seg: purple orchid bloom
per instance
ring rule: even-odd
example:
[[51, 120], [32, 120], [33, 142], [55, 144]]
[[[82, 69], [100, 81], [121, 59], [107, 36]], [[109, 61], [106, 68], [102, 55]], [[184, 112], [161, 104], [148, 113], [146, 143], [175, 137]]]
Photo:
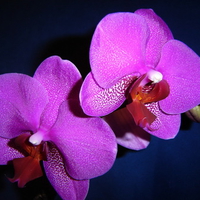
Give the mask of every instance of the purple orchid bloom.
[[82, 82], [81, 76], [78, 70], [70, 61], [64, 60], [57, 56], [52, 56], [41, 63], [33, 77], [27, 75], [14, 73], [0, 75], [0, 103], [1, 107], [0, 120], [0, 147], [1, 151], [0, 164], [5, 165], [12, 160], [14, 165], [15, 173], [14, 177], [10, 179], [13, 182], [18, 181], [18, 186], [22, 187], [29, 181], [42, 176], [42, 172], [39, 161], [43, 160], [44, 169], [49, 180], [62, 199], [72, 200], [85, 198], [87, 194], [89, 185], [89, 179], [102, 175], [110, 169], [114, 162], [116, 155], [116, 139], [113, 132], [106, 122], [99, 118], [87, 117], [82, 110], [78, 98], [80, 86]]
[[[148, 146], [150, 138], [150, 134], [165, 139], [174, 138], [178, 133], [180, 126], [180, 114], [192, 108], [200, 103], [200, 93], [197, 92], [200, 84], [200, 60], [199, 56], [183, 43], [174, 39], [170, 30], [163, 20], [155, 14], [152, 9], [139, 9], [135, 13], [123, 12], [109, 14], [103, 18], [97, 26], [92, 39], [90, 50], [90, 57], [91, 71], [87, 76], [82, 86], [80, 94], [80, 99], [83, 110], [87, 115], [94, 116], [106, 116], [105, 119], [113, 128], [116, 134], [118, 143], [121, 145], [131, 149], [141, 149]], [[122, 109], [118, 109], [121, 105]]]

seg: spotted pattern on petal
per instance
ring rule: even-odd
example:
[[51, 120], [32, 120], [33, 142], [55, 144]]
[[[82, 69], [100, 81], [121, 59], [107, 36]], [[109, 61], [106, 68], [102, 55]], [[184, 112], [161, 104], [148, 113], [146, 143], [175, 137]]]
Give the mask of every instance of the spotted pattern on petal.
[[[127, 88], [129, 88], [131, 83], [136, 79], [136, 76], [134, 76], [128, 75], [119, 80], [113, 87], [106, 89], [102, 90], [97, 94], [94, 96], [93, 105], [97, 105], [99, 106], [95, 108], [99, 110], [103, 109], [107, 109], [105, 108], [109, 105], [113, 105], [122, 104], [120, 103], [126, 99], [125, 95], [127, 90]], [[101, 105], [100, 103], [101, 101]], [[117, 105], [119, 106], [121, 105]]]
[[[50, 176], [51, 183], [53, 186], [55, 185], [60, 188], [67, 190], [67, 180], [70, 177], [66, 176], [65, 175], [65, 179], [63, 175], [63, 174], [67, 174], [66, 173], [64, 165], [63, 159], [60, 154], [58, 150], [52, 143], [48, 143], [49, 149], [47, 156], [46, 168], [46, 174], [48, 178]], [[63, 183], [64, 184], [66, 185], [66, 188], [62, 187]], [[49, 168], [51, 171], [52, 172], [48, 174]], [[61, 179], [62, 181], [62, 182], [60, 181]]]
[[44, 166], [46, 174], [50, 182], [63, 200], [68, 200], [68, 199], [72, 200], [81, 199], [79, 200], [85, 199], [86, 196], [88, 191], [89, 185], [89, 184], [88, 180], [82, 181], [75, 180], [68, 176], [67, 171], [66, 173], [64, 161], [59, 151], [54, 144], [49, 142], [47, 147], [49, 147], [47, 157], [47, 161], [44, 161]]
[[145, 105], [151, 113], [152, 113], [156, 116], [156, 120], [150, 125], [151, 128], [156, 130], [159, 129], [160, 125], [161, 127], [160, 114], [161, 114], [160, 111], [161, 113], [158, 102], [151, 102], [153, 103], [149, 103], [145, 104]]

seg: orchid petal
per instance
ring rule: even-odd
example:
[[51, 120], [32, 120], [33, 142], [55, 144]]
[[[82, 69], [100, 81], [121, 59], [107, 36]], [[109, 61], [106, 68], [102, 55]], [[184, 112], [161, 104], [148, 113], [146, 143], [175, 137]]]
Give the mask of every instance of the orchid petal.
[[57, 117], [58, 110], [61, 103], [68, 98], [78, 98], [79, 90], [81, 82], [81, 76], [77, 68], [70, 61], [66, 60], [62, 60], [60, 57], [56, 56], [52, 56], [43, 61], [40, 65], [36, 71], [34, 75], [34, 78], [38, 80], [48, 92], [49, 99], [49, 103], [48, 103], [42, 116], [41, 117], [41, 126], [45, 126], [45, 128], [50, 128], [54, 123]]
[[84, 200], [88, 192], [89, 184], [89, 180], [78, 181], [71, 178], [70, 178], [66, 172], [63, 159], [60, 153], [56, 147], [51, 143], [48, 144], [49, 148], [49, 151], [47, 155], [47, 161], [43, 161], [45, 171], [47, 176], [47, 177], [54, 188], [63, 200]]
[[4, 138], [10, 139], [18, 136], [23, 133], [27, 131], [34, 131], [35, 127], [32, 124], [32, 123], [23, 118], [21, 114], [17, 108], [12, 104], [8, 101], [4, 100], [1, 100], [0, 103], [1, 110], [0, 115], [1, 122], [0, 131], [0, 136]]
[[64, 158], [66, 169], [70, 176], [76, 179], [80, 180], [93, 178], [101, 175], [108, 171], [114, 163], [116, 156], [117, 147], [116, 143], [116, 139], [111, 129], [102, 119], [98, 118], [92, 118], [85, 115], [82, 111], [79, 105], [79, 102], [75, 100], [71, 100], [68, 102], [63, 102], [59, 110], [59, 115], [57, 120], [55, 124], [52, 128], [50, 132], [50, 138], [55, 144], [62, 154]]
[[150, 141], [150, 134], [149, 134], [141, 128], [135, 124], [135, 123], [132, 117], [126, 108], [122, 108], [104, 117], [104, 119], [111, 127], [116, 135], [117, 139], [117, 143], [127, 148], [135, 150], [139, 150], [143, 149], [147, 147]]
[[91, 73], [89, 73], [85, 79], [80, 92], [80, 100], [83, 111], [88, 115], [93, 116], [103, 116], [108, 114], [112, 112], [122, 105], [126, 98], [125, 93], [131, 82], [135, 79], [134, 76], [129, 76], [125, 77], [118, 81], [118, 83], [112, 87], [108, 89], [104, 89], [99, 86], [95, 81]]
[[150, 31], [150, 35], [146, 48], [146, 63], [147, 65], [155, 67], [158, 63], [160, 59], [161, 55], [161, 50], [163, 46], [168, 40], [173, 39], [173, 36], [169, 28], [165, 22], [157, 15], [155, 13], [152, 9], [140, 9], [134, 12], [144, 18], [145, 18], [146, 22], [148, 25]]
[[[47, 92], [39, 82], [33, 78], [22, 74], [11, 73], [9, 74], [0, 75], [0, 95], [1, 103], [3, 111], [1, 111], [1, 119], [4, 123], [1, 123], [1, 128], [5, 130], [7, 125], [7, 129], [12, 127], [17, 129], [16, 130], [12, 129], [13, 133], [9, 132], [6, 137], [6, 132], [0, 132], [0, 136], [8, 138], [18, 136], [20, 132], [17, 134], [17, 130], [23, 130], [26, 126], [26, 131], [35, 131], [39, 127], [40, 121], [40, 117], [48, 101]], [[2, 118], [3, 116], [7, 118], [7, 121]], [[12, 110], [14, 114], [12, 117]], [[18, 121], [14, 121], [15, 118]], [[22, 123], [20, 126], [20, 121]]]
[[116, 13], [110, 14], [103, 18], [97, 26], [92, 39], [90, 50], [90, 62], [92, 71], [94, 75], [94, 78], [100, 86], [104, 88], [108, 88], [115, 84], [118, 80], [127, 75], [131, 74], [135, 72], [145, 73], [148, 69], [145, 64], [145, 51], [147, 40], [149, 36], [149, 30], [146, 22], [144, 18], [136, 14], [126, 12], [128, 13]]
[[149, 128], [144, 128], [144, 130], [145, 130], [151, 134], [162, 139], [171, 139], [175, 137], [178, 133], [180, 128], [181, 119], [180, 114], [171, 115], [163, 113], [162, 111], [159, 111], [159, 115], [157, 110], [157, 120], [151, 124], [151, 128], [154, 130], [147, 129]]
[[15, 158], [21, 158], [25, 156], [20, 152], [14, 148], [13, 149], [13, 145], [11, 141], [9, 140], [11, 139], [5, 139], [0, 137], [0, 150], [1, 154], [0, 159], [0, 165], [7, 165], [9, 161], [13, 160]]
[[163, 46], [162, 55], [161, 59], [156, 69], [162, 73], [164, 78], [168, 83], [170, 87], [170, 92], [169, 96], [165, 99], [160, 101], [160, 106], [163, 111], [169, 114], [177, 114], [185, 112], [190, 109], [198, 105], [200, 98], [199, 88], [200, 82], [199, 76], [200, 64], [200, 60], [199, 56], [183, 43], [179, 41], [175, 40], [171, 40]]

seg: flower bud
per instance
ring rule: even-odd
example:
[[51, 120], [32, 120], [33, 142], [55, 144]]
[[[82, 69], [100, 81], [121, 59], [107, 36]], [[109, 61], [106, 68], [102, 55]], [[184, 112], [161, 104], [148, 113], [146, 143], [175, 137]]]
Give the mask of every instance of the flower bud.
[[200, 123], [200, 105], [197, 106], [186, 112], [186, 115], [192, 120], [196, 122]]

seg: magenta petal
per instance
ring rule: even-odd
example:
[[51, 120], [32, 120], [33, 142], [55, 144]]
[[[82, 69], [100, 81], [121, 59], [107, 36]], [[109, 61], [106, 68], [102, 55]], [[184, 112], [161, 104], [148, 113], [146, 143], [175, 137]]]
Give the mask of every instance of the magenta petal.
[[5, 139], [0, 137], [0, 150], [1, 154], [0, 159], [0, 165], [7, 165], [9, 160], [10, 161], [13, 160], [15, 158], [19, 158], [24, 157], [24, 155], [15, 149], [11, 147], [10, 140], [11, 139]]
[[199, 91], [200, 81], [199, 74], [200, 76], [200, 60], [199, 56], [183, 43], [179, 41], [175, 40], [171, 40], [163, 46], [162, 54], [160, 62], [157, 67], [156, 70], [160, 71], [163, 75], [165, 80], [167, 81], [170, 87], [170, 93], [168, 97], [160, 102], [160, 106], [163, 111], [170, 114], [177, 114], [185, 112], [196, 106], [200, 103], [200, 95]]
[[126, 108], [122, 108], [104, 117], [104, 119], [111, 127], [116, 135], [117, 139], [117, 143], [129, 149], [138, 150], [139, 150], [143, 149], [147, 147], [150, 141], [150, 134], [143, 130], [143, 129], [136, 125], [132, 117]]
[[1, 98], [0, 105], [1, 110], [0, 115], [1, 124], [0, 129], [0, 136], [4, 138], [10, 139], [18, 136], [23, 133], [27, 131], [34, 131], [36, 127], [30, 122], [22, 117], [22, 116], [18, 109], [12, 104], [9, 101], [3, 100]]
[[0, 76], [0, 96], [1, 104], [2, 108], [0, 122], [1, 120], [1, 129], [8, 130], [7, 136], [5, 132], [1, 132], [0, 135], [3, 137], [8, 137], [8, 138], [17, 136], [17, 130], [32, 131], [36, 131], [39, 126], [40, 122], [40, 117], [48, 101], [48, 97], [46, 91], [43, 87], [38, 81], [33, 78], [26, 75], [20, 74], [5, 74]]
[[172, 139], [178, 134], [180, 127], [181, 122], [181, 118], [180, 114], [176, 115], [169, 115], [162, 112], [160, 112], [158, 118], [160, 124], [159, 129], [152, 131], [151, 131], [146, 128], [145, 130], [151, 134], [162, 139]]
[[113, 87], [106, 89], [102, 89], [95, 81], [91, 73], [89, 73], [85, 79], [82, 86], [80, 93], [80, 100], [83, 111], [88, 115], [93, 116], [103, 116], [108, 114], [112, 112], [122, 105], [126, 98], [125, 93], [130, 84], [134, 79], [134, 76], [128, 76], [123, 78], [116, 83]]
[[66, 169], [70, 176], [74, 178], [79, 180], [88, 179], [101, 175], [107, 172], [112, 166], [115, 160], [116, 156], [117, 147], [116, 143], [116, 139], [112, 131], [108, 125], [100, 118], [92, 118], [85, 115], [82, 111], [79, 105], [79, 101], [71, 100], [68, 102], [63, 102], [60, 108], [58, 118], [55, 124], [50, 132], [50, 139], [53, 141], [64, 157]]
[[44, 87], [47, 90], [49, 98], [49, 103], [46, 107], [44, 112], [41, 118], [41, 126], [45, 126], [45, 128], [50, 128], [54, 123], [57, 117], [58, 109], [61, 103], [68, 98], [78, 98], [79, 91], [81, 82], [81, 76], [78, 70], [77, 69], [70, 61], [66, 60], [62, 60], [60, 57], [56, 56], [52, 56], [43, 61], [40, 65], [36, 71], [34, 75], [34, 78], [38, 80]]
[[160, 59], [161, 55], [161, 50], [163, 46], [168, 40], [173, 39], [173, 36], [169, 28], [165, 22], [157, 15], [155, 13], [152, 9], [140, 9], [135, 12], [135, 13], [145, 18], [146, 22], [148, 25], [150, 32], [150, 36], [147, 44], [146, 51], [146, 61], [147, 65], [154, 67], [156, 66]]
[[47, 176], [47, 177], [54, 188], [63, 200], [84, 200], [88, 192], [89, 184], [89, 180], [79, 181], [70, 178], [66, 172], [62, 156], [61, 155], [57, 149], [54, 144], [48, 143], [49, 151], [47, 155], [47, 160], [49, 161], [43, 161], [45, 171]]
[[94, 78], [100, 86], [104, 88], [108, 88], [115, 84], [119, 79], [123, 77], [136, 71], [141, 73], [145, 73], [149, 68], [145, 65], [145, 51], [147, 40], [149, 36], [149, 30], [146, 22], [144, 18], [136, 14], [126, 12], [128, 13], [116, 13], [110, 14], [104, 17], [97, 26], [92, 39], [90, 50], [90, 62], [92, 71], [94, 75]]

